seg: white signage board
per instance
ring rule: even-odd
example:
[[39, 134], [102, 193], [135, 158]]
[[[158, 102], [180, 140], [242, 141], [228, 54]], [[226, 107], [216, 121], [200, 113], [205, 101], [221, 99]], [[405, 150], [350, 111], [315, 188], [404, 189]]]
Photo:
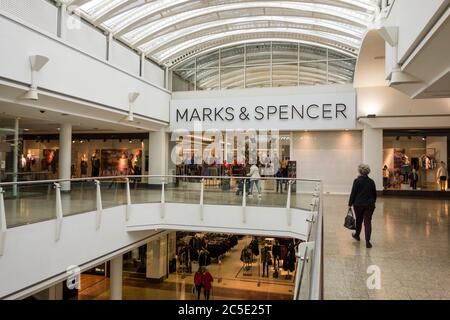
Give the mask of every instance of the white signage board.
[[295, 131], [304, 130], [339, 130], [356, 128], [356, 93], [354, 89], [346, 91], [313, 93], [309, 94], [286, 95], [237, 97], [181, 99], [175, 99], [171, 100], [170, 121], [171, 132], [180, 129], [191, 131], [198, 127], [200, 122], [203, 130], [215, 129], [220, 130], [274, 130]]

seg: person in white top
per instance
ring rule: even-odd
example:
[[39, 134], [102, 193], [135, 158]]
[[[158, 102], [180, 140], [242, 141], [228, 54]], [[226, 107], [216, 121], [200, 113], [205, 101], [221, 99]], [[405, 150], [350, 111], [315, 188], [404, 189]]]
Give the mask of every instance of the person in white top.
[[250, 171], [248, 175], [246, 175], [250, 177], [250, 185], [249, 196], [252, 196], [253, 188], [253, 187], [255, 184], [258, 192], [258, 197], [261, 198], [261, 191], [260, 180], [261, 176], [260, 175], [258, 166], [255, 164], [253, 164], [250, 169]]
[[441, 191], [445, 191], [448, 178], [448, 171], [445, 162], [441, 161], [441, 164], [437, 172], [437, 178], [440, 185], [440, 187]]

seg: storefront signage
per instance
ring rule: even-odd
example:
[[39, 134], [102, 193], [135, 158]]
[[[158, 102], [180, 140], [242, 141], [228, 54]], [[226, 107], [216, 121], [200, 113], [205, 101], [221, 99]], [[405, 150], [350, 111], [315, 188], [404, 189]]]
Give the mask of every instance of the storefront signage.
[[189, 99], [174, 99], [171, 103], [171, 130], [194, 130], [200, 123], [203, 130], [215, 129], [220, 130], [252, 129], [259, 130], [327, 130], [352, 129], [356, 128], [356, 97], [355, 90], [343, 92], [328, 92], [322, 93], [280, 96], [236, 97]]

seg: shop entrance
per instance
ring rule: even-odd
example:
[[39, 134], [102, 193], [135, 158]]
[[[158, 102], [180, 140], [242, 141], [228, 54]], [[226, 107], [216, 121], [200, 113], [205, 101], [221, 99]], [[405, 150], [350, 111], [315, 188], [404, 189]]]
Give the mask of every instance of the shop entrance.
[[385, 190], [394, 191], [448, 191], [448, 168], [449, 156], [448, 151], [450, 140], [450, 130], [446, 129], [431, 129], [429, 130], [388, 130], [384, 132], [383, 160], [384, 162], [383, 177]]
[[[285, 238], [258, 237], [246, 235], [176, 232], [176, 243], [167, 240], [167, 251], [162, 255], [167, 258], [166, 273], [161, 279], [151, 279], [147, 277], [153, 272], [147, 269], [153, 268], [152, 263], [159, 263], [152, 254], [147, 244], [124, 255], [124, 287], [123, 295], [124, 299], [145, 299], [149, 300], [170, 299], [177, 300], [206, 299], [204, 286], [196, 286], [196, 274], [203, 269], [213, 278], [212, 287], [209, 293], [209, 299], [228, 299], [261, 300], [269, 299], [282, 300], [289, 300], [293, 298], [295, 276], [298, 262], [295, 253], [295, 248], [298, 244], [297, 240]], [[75, 299], [87, 300], [94, 299], [108, 299], [109, 277], [105, 267], [99, 267], [81, 275], [81, 287]]]

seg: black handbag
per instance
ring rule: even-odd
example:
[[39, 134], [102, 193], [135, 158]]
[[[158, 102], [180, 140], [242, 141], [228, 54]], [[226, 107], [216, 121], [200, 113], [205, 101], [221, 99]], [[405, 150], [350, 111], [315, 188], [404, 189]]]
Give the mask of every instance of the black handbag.
[[351, 230], [355, 230], [356, 228], [356, 224], [354, 216], [353, 211], [350, 207], [345, 218], [344, 223], [344, 227]]

